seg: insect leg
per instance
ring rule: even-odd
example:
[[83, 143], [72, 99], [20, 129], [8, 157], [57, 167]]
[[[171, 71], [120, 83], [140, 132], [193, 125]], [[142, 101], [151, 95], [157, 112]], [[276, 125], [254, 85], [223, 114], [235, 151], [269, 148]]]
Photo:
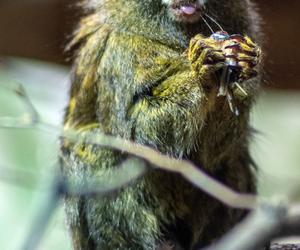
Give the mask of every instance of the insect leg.
[[236, 105], [233, 97], [232, 90], [228, 90], [227, 94], [226, 95], [227, 101], [229, 105], [231, 112], [235, 114], [236, 116], [240, 116], [238, 115], [240, 114], [238, 109]]

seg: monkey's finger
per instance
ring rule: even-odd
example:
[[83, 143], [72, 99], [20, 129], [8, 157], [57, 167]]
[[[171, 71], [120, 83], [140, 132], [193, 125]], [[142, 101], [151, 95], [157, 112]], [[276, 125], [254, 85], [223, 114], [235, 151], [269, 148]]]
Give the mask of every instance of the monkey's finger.
[[246, 36], [244, 38], [245, 43], [250, 47], [254, 48], [258, 47], [257, 46], [251, 39], [250, 37]]
[[206, 57], [203, 63], [206, 64], [214, 64], [219, 62], [223, 62], [225, 61], [225, 57], [223, 53], [218, 51], [210, 50], [209, 53], [207, 53]]
[[242, 67], [245, 65], [239, 63], [246, 62], [248, 63], [250, 67], [255, 67], [259, 62], [259, 58], [257, 57], [250, 56], [246, 54], [242, 53], [238, 53], [235, 58], [238, 62], [238, 64]]
[[200, 41], [204, 40], [203, 36], [199, 34], [197, 35], [190, 40], [190, 45], [188, 46], [192, 47], [199, 41]]
[[225, 58], [222, 52], [213, 50], [210, 48], [205, 48], [199, 56], [197, 55], [199, 54], [195, 54], [191, 61], [193, 67], [195, 71], [199, 71], [200, 67], [207, 64], [211, 65], [215, 64], [219, 62], [224, 62], [225, 60]]
[[235, 51], [240, 52], [247, 54], [251, 56], [258, 56], [258, 50], [259, 49], [250, 47], [245, 43], [239, 43], [235, 41], [229, 41], [231, 42], [227, 42], [224, 48], [225, 51], [230, 49]]
[[251, 38], [247, 36], [243, 36], [239, 34], [234, 34], [230, 36], [229, 40], [234, 40], [240, 43], [246, 44], [248, 46], [252, 48], [254, 48], [258, 46], [253, 42]]
[[190, 47], [188, 55], [189, 55], [189, 60], [192, 61], [196, 60], [201, 54], [203, 51], [207, 49], [216, 51], [217, 52], [222, 52], [219, 48], [215, 48], [206, 44], [205, 44], [203, 40], [200, 40], [198, 41]]
[[215, 74], [215, 73], [223, 68], [224, 68], [225, 64], [222, 62], [212, 65], [202, 65], [201, 69], [200, 67], [199, 70], [199, 77], [203, 78], [204, 79], [210, 79], [213, 74]]

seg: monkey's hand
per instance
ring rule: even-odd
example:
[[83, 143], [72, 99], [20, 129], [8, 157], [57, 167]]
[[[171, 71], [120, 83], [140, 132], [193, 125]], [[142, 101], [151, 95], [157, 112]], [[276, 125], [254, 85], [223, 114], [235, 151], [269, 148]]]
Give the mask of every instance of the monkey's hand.
[[248, 36], [244, 37], [240, 35], [233, 35], [223, 42], [217, 41], [212, 38], [205, 38], [201, 35], [197, 35], [191, 40], [188, 51], [188, 58], [191, 64], [191, 67], [194, 73], [202, 80], [201, 83], [204, 86], [218, 86], [220, 82], [220, 78], [221, 74], [215, 74], [218, 72], [228, 63], [228, 60], [234, 61], [240, 70], [236, 80], [238, 82], [243, 82], [257, 76], [257, 66], [261, 60], [261, 50]]
[[258, 75], [257, 66], [261, 61], [261, 50], [259, 46], [253, 42], [250, 38], [246, 36], [244, 37], [240, 35], [231, 35], [229, 39], [223, 44], [223, 50], [225, 57], [230, 59], [236, 61], [241, 70], [237, 81], [242, 82], [250, 79]]
[[217, 79], [215, 73], [223, 68], [225, 64], [225, 55], [219, 45], [214, 39], [210, 38], [205, 38], [201, 35], [196, 35], [190, 42], [188, 53], [188, 58], [190, 62], [193, 73], [202, 80], [201, 83], [205, 87], [212, 86], [213, 82], [217, 87]]

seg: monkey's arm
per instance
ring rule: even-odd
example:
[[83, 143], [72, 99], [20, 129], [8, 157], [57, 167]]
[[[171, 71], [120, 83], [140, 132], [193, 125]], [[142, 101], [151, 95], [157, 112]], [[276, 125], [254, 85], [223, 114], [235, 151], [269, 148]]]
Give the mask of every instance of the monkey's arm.
[[199, 35], [197, 40], [193, 40], [186, 53], [176, 53], [170, 49], [160, 45], [148, 46], [148, 55], [154, 54], [151, 50], [156, 50], [155, 56], [146, 60], [143, 57], [136, 60], [141, 62], [134, 68], [135, 72], [135, 86], [137, 86], [133, 95], [133, 102], [127, 114], [134, 123], [132, 129], [133, 140], [139, 143], [146, 144], [158, 149], [164, 153], [167, 153], [177, 157], [182, 156], [188, 152], [194, 147], [207, 116], [210, 111], [214, 109], [216, 98], [216, 91], [218, 83], [218, 79], [215, 74], [223, 65], [224, 57], [221, 52], [216, 50], [212, 47], [207, 47], [208, 40]]
[[[145, 89], [136, 91], [134, 104], [131, 108], [132, 119], [136, 121], [136, 128], [133, 134], [136, 141], [153, 146], [164, 152], [177, 156], [189, 151], [195, 144], [195, 140], [199, 135], [203, 126], [207, 121], [207, 117], [211, 114], [219, 116], [223, 114], [227, 119], [231, 117], [235, 118], [230, 112], [228, 103], [225, 98], [218, 97], [218, 90], [220, 86], [220, 77], [225, 61], [225, 57], [224, 53], [213, 39], [197, 35], [190, 43], [186, 53], [180, 54], [176, 54], [169, 51], [168, 48], [161, 48], [157, 45], [157, 57], [152, 58], [152, 67], [156, 69], [155, 71], [149, 66], [138, 68], [135, 75], [139, 75], [140, 72], [144, 72], [144, 78], [138, 77], [142, 79], [142, 84], [134, 84]], [[246, 98], [237, 100], [242, 114], [244, 109], [247, 110], [256, 86], [256, 81], [252, 81], [255, 75], [255, 67], [260, 56], [256, 52], [257, 48], [255, 44], [248, 38], [239, 44], [239, 51], [237, 60], [240, 64], [242, 69], [240, 79], [240, 83], [247, 92], [248, 96]], [[148, 50], [154, 49], [152, 44]], [[238, 90], [233, 93], [238, 96]]]

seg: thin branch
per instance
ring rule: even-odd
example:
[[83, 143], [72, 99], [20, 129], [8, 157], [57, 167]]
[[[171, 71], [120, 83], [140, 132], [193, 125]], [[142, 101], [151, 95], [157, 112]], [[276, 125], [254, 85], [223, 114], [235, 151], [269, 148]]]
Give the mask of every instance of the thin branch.
[[2, 87], [12, 91], [15, 93], [24, 104], [26, 111], [27, 112], [23, 113], [20, 117], [0, 117], [0, 128], [11, 129], [15, 128], [16, 129], [30, 129], [40, 122], [40, 117], [37, 110], [36, 110], [29, 97], [26, 91], [22, 85], [18, 83], [14, 83], [13, 87], [2, 86]]
[[119, 170], [114, 171], [110, 177], [100, 182], [94, 178], [90, 179], [83, 184], [79, 184], [76, 182], [65, 181], [61, 175], [58, 175], [54, 178], [53, 183], [46, 195], [44, 200], [41, 204], [44, 206], [37, 211], [32, 227], [29, 231], [29, 235], [25, 238], [26, 240], [21, 250], [33, 250], [37, 249], [49, 222], [58, 205], [61, 198], [65, 196], [91, 196], [108, 195], [113, 192], [130, 183], [132, 180], [137, 178], [144, 174], [146, 168], [144, 163], [142, 160], [130, 158], [121, 165]]
[[270, 250], [299, 250], [300, 248], [300, 244], [281, 244], [275, 243], [271, 245]]
[[278, 238], [294, 236], [300, 236], [300, 205], [293, 205], [288, 208], [287, 217], [285, 221], [283, 222], [281, 227], [276, 235], [274, 235], [274, 238]]
[[28, 235], [25, 239], [27, 239], [23, 245], [22, 250], [33, 250], [37, 249], [44, 234], [46, 230], [48, 224], [52, 216], [58, 207], [64, 185], [60, 177], [53, 179], [53, 183], [48, 193], [46, 193], [45, 198], [43, 202], [41, 202], [42, 206], [35, 214], [34, 220]]
[[95, 178], [87, 178], [87, 180], [82, 183], [74, 180], [70, 181], [69, 177], [65, 182], [65, 190], [64, 195], [69, 196], [95, 196], [108, 195], [116, 191], [132, 182], [143, 175], [145, 173], [146, 169], [145, 163], [141, 159], [129, 158], [119, 166], [108, 176], [103, 176], [100, 181]]
[[208, 247], [202, 250], [255, 250], [262, 249], [267, 246], [269, 242], [277, 232], [280, 227], [286, 218], [287, 211], [285, 207], [281, 206], [275, 206], [263, 205], [251, 213], [248, 217], [235, 227], [220, 240], [214, 245]]
[[161, 169], [178, 173], [185, 177], [189, 181], [200, 189], [228, 206], [235, 208], [252, 209], [257, 206], [256, 196], [238, 193], [221, 183], [217, 181], [188, 161], [171, 158], [151, 148], [123, 139], [110, 136], [97, 132], [96, 134], [87, 132], [85, 135], [69, 130], [62, 133], [62, 136], [72, 141], [77, 141], [82, 138], [85, 143], [114, 148], [126, 153], [137, 156], [147, 161]]
[[[123, 139], [103, 134], [104, 133], [85, 133], [85, 135], [70, 129], [61, 133], [61, 136], [75, 142], [82, 138], [86, 143], [113, 148], [144, 159], [161, 169], [178, 173], [185, 177], [189, 181], [206, 193], [217, 199], [226, 205], [235, 208], [252, 209], [257, 206], [256, 195], [241, 194], [237, 192], [217, 181], [193, 164], [187, 161], [175, 159], [162, 154], [154, 149]], [[30, 127], [57, 134], [60, 128], [42, 121], [41, 120], [36, 110], [33, 106], [23, 87], [15, 91], [27, 107], [30, 115], [28, 116], [29, 120], [22, 123], [17, 119], [14, 124], [10, 124], [10, 127], [19, 128], [26, 128]], [[6, 126], [2, 126], [0, 119], [0, 128], [9, 128]], [[11, 122], [13, 123], [13, 118]]]
[[32, 119], [26, 114], [19, 117], [15, 117], [17, 118], [11, 117], [1, 117], [0, 120], [0, 128], [9, 129], [33, 129], [35, 126], [36, 125], [32, 123]]
[[[261, 206], [250, 214], [248, 217], [235, 227], [220, 240], [216, 244], [206, 248], [203, 250], [252, 250], [263, 249], [263, 247], [267, 246], [269, 242], [276, 238], [291, 236], [300, 236], [300, 211], [298, 206], [294, 206], [272, 205], [266, 204]], [[275, 245], [270, 248], [273, 249], [290, 249], [300, 249], [296, 245], [292, 245], [296, 248], [286, 248], [286, 245]]]
[[36, 124], [40, 119], [39, 113], [38, 112], [31, 101], [27, 93], [22, 84], [17, 83], [17, 85], [15, 89], [15, 93], [19, 96], [21, 100], [23, 100], [24, 103], [28, 113], [30, 116], [32, 124]]
[[[257, 200], [257, 196], [238, 193], [214, 179], [190, 162], [169, 157], [151, 148], [120, 138], [114, 137], [98, 132], [89, 132], [81, 133], [71, 129], [60, 133], [61, 136], [75, 142], [81, 141], [91, 144], [116, 149], [139, 158], [129, 158], [112, 173], [99, 180], [95, 178], [86, 179], [87, 181], [77, 180], [70, 178], [65, 178], [61, 175], [56, 176], [41, 208], [40, 208], [24, 245], [23, 250], [32, 250], [37, 248], [47, 227], [48, 222], [58, 206], [60, 198], [64, 196], [93, 196], [111, 193], [121, 188], [140, 177], [145, 173], [146, 169], [144, 160], [161, 169], [178, 173], [203, 191], [227, 205], [234, 208], [252, 209], [256, 208], [249, 216], [218, 242], [214, 245], [204, 249], [207, 250], [256, 250], [264, 246], [272, 239], [283, 236], [292, 235], [299, 235], [300, 227], [300, 211], [299, 207], [288, 207], [280, 205], [266, 205]], [[14, 118], [10, 117], [6, 117], [0, 118], [0, 128], [13, 128], [24, 129], [33, 128], [58, 135], [60, 131], [59, 127], [43, 122], [22, 85], [17, 85], [14, 91], [24, 103], [26, 107], [27, 113], [23, 116]], [[14, 173], [7, 171], [6, 176], [0, 177], [14, 182]], [[21, 179], [31, 177], [24, 172]]]
[[1, 165], [0, 170], [0, 180], [5, 182], [11, 184], [17, 185], [23, 187], [30, 188], [30, 189], [35, 187], [34, 179], [37, 179], [37, 174], [30, 171], [18, 168], [18, 169], [11, 167], [2, 167]]

